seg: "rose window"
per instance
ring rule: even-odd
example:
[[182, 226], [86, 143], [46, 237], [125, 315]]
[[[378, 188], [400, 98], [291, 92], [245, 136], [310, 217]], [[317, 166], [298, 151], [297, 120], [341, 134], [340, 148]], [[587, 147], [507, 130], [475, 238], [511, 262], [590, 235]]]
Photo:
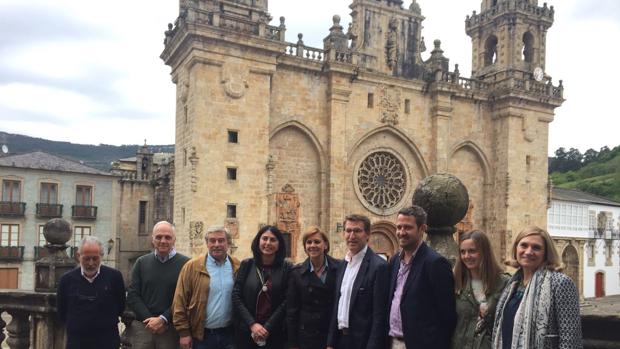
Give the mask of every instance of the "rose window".
[[368, 156], [360, 165], [357, 176], [359, 191], [366, 202], [373, 207], [382, 210], [389, 209], [397, 205], [404, 196], [406, 188], [406, 177], [405, 170], [401, 162], [393, 155], [387, 152], [377, 152]]

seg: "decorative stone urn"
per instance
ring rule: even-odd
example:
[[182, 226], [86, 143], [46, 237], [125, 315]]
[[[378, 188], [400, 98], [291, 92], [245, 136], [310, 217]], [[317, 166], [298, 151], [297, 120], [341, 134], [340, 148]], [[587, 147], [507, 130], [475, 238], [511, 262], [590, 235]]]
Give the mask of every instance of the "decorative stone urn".
[[467, 213], [469, 202], [469, 198], [467, 190], [461, 181], [456, 177], [450, 174], [444, 173], [438, 173], [430, 176], [422, 180], [415, 190], [412, 203], [421, 207], [426, 211], [428, 217], [427, 222], [428, 227], [427, 232], [427, 241], [431, 247], [450, 261], [453, 266], [458, 257], [458, 247], [453, 237], [455, 230], [455, 226]]
[[47, 242], [44, 247], [47, 251], [46, 256], [35, 262], [35, 292], [55, 292], [60, 278], [65, 273], [76, 267], [76, 261], [67, 254], [66, 250], [69, 246], [66, 243], [72, 238], [72, 228], [69, 222], [60, 218], [55, 218], [50, 220], [45, 224], [43, 233]]

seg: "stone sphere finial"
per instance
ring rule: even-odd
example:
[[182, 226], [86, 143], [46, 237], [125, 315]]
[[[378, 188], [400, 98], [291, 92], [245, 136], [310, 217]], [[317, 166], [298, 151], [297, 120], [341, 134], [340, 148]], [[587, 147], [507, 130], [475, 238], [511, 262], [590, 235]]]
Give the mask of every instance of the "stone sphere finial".
[[297, 36], [299, 40], [302, 40], [303, 36], [302, 32], [301, 34], [300, 32]]
[[337, 14], [332, 17], [333, 23], [334, 26], [340, 25], [339, 24], [341, 20], [341, 17]]
[[441, 45], [441, 41], [439, 39], [435, 39], [434, 41], [434, 45], [436, 49], [439, 49]]
[[444, 173], [438, 173], [430, 176], [422, 180], [415, 190], [413, 197], [413, 204], [422, 207], [426, 212], [428, 216], [427, 223], [429, 227], [428, 234], [439, 233], [453, 233], [455, 225], [466, 215], [469, 205], [469, 198], [467, 190], [461, 181], [456, 177], [450, 174]]
[[71, 226], [69, 222], [61, 218], [55, 218], [50, 220], [44, 225], [43, 232], [45, 238], [50, 244], [55, 245], [65, 245], [71, 238], [72, 234], [72, 230]]
[[280, 25], [285, 25], [285, 18], [286, 17], [283, 16], [279, 17]]

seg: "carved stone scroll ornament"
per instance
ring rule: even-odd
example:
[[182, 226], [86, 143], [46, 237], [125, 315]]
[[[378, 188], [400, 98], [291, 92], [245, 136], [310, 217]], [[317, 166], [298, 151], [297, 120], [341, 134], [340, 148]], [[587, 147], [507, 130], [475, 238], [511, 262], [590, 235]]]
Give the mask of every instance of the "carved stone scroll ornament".
[[198, 178], [197, 173], [197, 166], [199, 158], [197, 155], [196, 147], [191, 147], [191, 150], [190, 155], [188, 159], [190, 161], [191, 167], [191, 176], [190, 187], [193, 193], [197, 191]]
[[222, 73], [222, 78], [221, 83], [226, 94], [228, 96], [234, 99], [238, 99], [244, 96], [246, 90], [249, 86], [246, 74], [232, 69], [225, 69]]
[[393, 126], [398, 124], [399, 115], [401, 99], [401, 93], [400, 89], [389, 87], [384, 85], [380, 88], [381, 92], [380, 108], [381, 116], [380, 121]]
[[204, 245], [203, 233], [204, 229], [204, 223], [201, 221], [190, 221], [190, 233], [189, 231], [190, 238], [190, 245], [192, 254], [197, 254], [202, 253], [202, 248]]

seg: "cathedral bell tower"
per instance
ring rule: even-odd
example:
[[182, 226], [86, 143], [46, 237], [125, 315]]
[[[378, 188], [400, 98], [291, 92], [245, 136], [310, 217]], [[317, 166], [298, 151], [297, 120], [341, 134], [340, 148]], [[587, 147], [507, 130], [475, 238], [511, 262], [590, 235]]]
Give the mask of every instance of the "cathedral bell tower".
[[549, 8], [545, 2], [542, 7], [538, 5], [538, 0], [483, 0], [480, 14], [474, 13], [466, 18], [466, 34], [472, 38], [472, 77], [483, 79], [500, 73], [500, 79], [507, 71], [517, 71], [525, 73], [534, 74], [534, 70], [539, 75], [545, 70], [546, 42], [546, 33], [553, 23], [554, 13], [553, 5]]
[[554, 110], [564, 102], [562, 80], [557, 87], [553, 85], [551, 77], [545, 73], [546, 47], [546, 33], [553, 23], [554, 9], [546, 4], [539, 6], [538, 0], [482, 0], [480, 13], [474, 12], [466, 18], [466, 33], [472, 38], [472, 77], [483, 83], [489, 94], [490, 117], [493, 125], [492, 140], [494, 168], [493, 181], [496, 194], [489, 202], [489, 207], [497, 212], [489, 221], [488, 230], [493, 232], [493, 239], [499, 259], [509, 257], [510, 245], [515, 235], [527, 225], [546, 226], [546, 195], [548, 183], [547, 159], [549, 123], [554, 120]]
[[422, 63], [421, 54], [424, 50], [421, 34], [423, 17], [419, 6], [414, 0], [408, 8], [403, 8], [403, 0], [354, 0], [350, 6], [352, 20], [349, 35], [351, 42], [351, 49], [360, 54], [360, 58], [365, 66], [376, 71], [390, 75], [409, 78], [421, 77], [422, 72]]

